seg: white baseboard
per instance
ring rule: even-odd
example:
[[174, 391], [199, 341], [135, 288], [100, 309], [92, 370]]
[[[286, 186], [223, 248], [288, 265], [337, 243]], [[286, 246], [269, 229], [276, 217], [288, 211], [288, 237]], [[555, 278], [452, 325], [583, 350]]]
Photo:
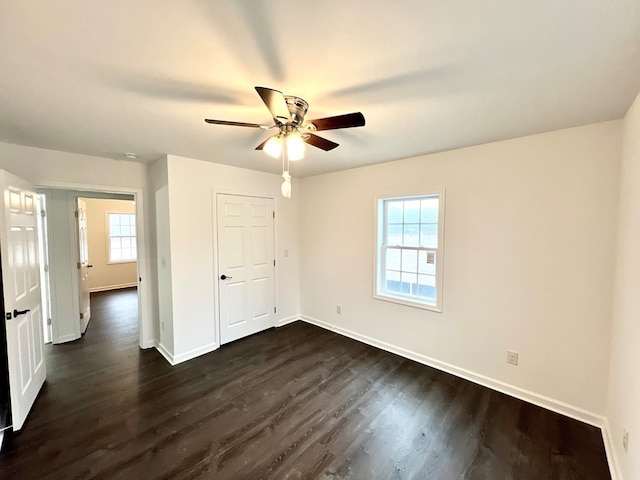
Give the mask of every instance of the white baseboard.
[[160, 354], [169, 362], [172, 366], [176, 364], [174, 360], [173, 355], [166, 349], [162, 343], [158, 342], [156, 346], [155, 347]]
[[301, 319], [301, 317], [298, 313], [298, 315], [295, 315], [278, 320], [276, 326], [279, 327], [292, 323]]
[[367, 344], [412, 360], [500, 392], [575, 419], [602, 429], [604, 425], [604, 417], [576, 406], [541, 395], [506, 383], [426, 356], [340, 327], [316, 319], [302, 314], [300, 318], [304, 321]]
[[156, 339], [151, 339], [140, 343], [140, 348], [143, 349], [147, 349], [155, 347], [159, 346], [158, 345], [158, 343]]
[[118, 285], [99, 286], [90, 288], [89, 291], [91, 293], [106, 291], [121, 289], [135, 287], [137, 287], [137, 282], [131, 282], [133, 283], [117, 284]]
[[603, 427], [602, 425], [603, 439], [606, 453], [612, 480], [623, 480], [620, 466], [616, 452], [613, 434], [608, 418], [605, 417]]
[[217, 343], [212, 343], [187, 352], [176, 355], [171, 354], [162, 344], [163, 343], [158, 342], [156, 348], [171, 365], [174, 366], [197, 357], [211, 352], [218, 349], [220, 345]]

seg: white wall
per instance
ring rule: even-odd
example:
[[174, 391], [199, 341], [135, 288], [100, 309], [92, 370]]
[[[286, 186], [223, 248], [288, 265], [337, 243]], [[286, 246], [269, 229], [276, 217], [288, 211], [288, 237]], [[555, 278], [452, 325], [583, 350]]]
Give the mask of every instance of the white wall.
[[75, 267], [77, 260], [77, 244], [73, 233], [75, 226], [73, 211], [73, 198], [66, 190], [39, 190], [46, 195], [47, 216], [48, 230], [51, 309], [50, 316], [52, 320], [52, 341], [57, 344], [71, 341], [81, 337], [81, 328], [79, 313], [78, 291], [74, 287], [72, 279], [77, 277], [77, 271]]
[[[605, 412], [620, 155], [621, 121], [613, 121], [307, 178], [302, 180], [300, 215], [301, 309], [304, 319], [361, 338], [482, 383], [597, 424]], [[445, 223], [444, 297], [442, 314], [372, 299], [374, 196], [426, 193], [446, 188]], [[520, 364], [517, 368], [506, 364], [507, 349], [520, 352]], [[342, 315], [336, 314], [336, 304], [342, 305]]]
[[107, 217], [108, 213], [135, 213], [135, 203], [131, 201], [89, 198], [84, 198], [87, 211], [87, 229], [89, 262], [92, 266], [89, 272], [89, 286], [91, 292], [102, 291], [137, 285], [137, 262], [109, 263]]
[[171, 361], [174, 350], [173, 303], [173, 291], [172, 284], [169, 199], [167, 160], [166, 156], [149, 166], [149, 182], [154, 195], [155, 224], [156, 228], [155, 256], [154, 267], [156, 273], [159, 303], [158, 308], [159, 317], [158, 350]]
[[4, 143], [0, 142], [0, 167], [29, 181], [39, 187], [55, 187], [78, 190], [83, 189], [105, 191], [130, 192], [136, 194], [138, 215], [144, 219], [143, 225], [138, 226], [138, 235], [144, 243], [149, 242], [151, 248], [146, 249], [145, 258], [139, 259], [143, 280], [139, 293], [144, 312], [140, 342], [145, 348], [155, 344], [157, 334], [154, 322], [157, 317], [157, 302], [155, 280], [153, 276], [153, 270], [147, 267], [153, 258], [154, 248], [153, 242], [155, 235], [146, 241], [145, 232], [154, 231], [152, 201], [147, 201], [146, 165], [137, 162], [121, 161], [97, 157]]
[[[612, 442], [622, 475], [625, 479], [640, 479], [640, 305], [638, 298], [640, 291], [640, 94], [625, 117], [623, 127], [622, 170], [620, 196], [620, 203], [612, 335], [607, 412]], [[623, 428], [629, 432], [629, 449], [626, 453], [622, 446]]]
[[[294, 181], [293, 200], [283, 199], [280, 193], [281, 176], [169, 155], [167, 159], [168, 183], [168, 213], [170, 224], [170, 272], [172, 279], [171, 289], [174, 350], [171, 355], [176, 363], [217, 348], [219, 341], [215, 322], [217, 311], [215, 296], [218, 280], [214, 265], [215, 250], [214, 235], [215, 221], [213, 208], [215, 193], [229, 193], [265, 195], [275, 197], [277, 266], [276, 271], [277, 309], [276, 321], [283, 322], [299, 318], [299, 270], [297, 228], [297, 188]], [[157, 217], [163, 216], [157, 204]], [[285, 249], [289, 251], [289, 256], [285, 258], [283, 253]], [[166, 321], [162, 315], [159, 322]], [[168, 294], [161, 292], [162, 298]]]

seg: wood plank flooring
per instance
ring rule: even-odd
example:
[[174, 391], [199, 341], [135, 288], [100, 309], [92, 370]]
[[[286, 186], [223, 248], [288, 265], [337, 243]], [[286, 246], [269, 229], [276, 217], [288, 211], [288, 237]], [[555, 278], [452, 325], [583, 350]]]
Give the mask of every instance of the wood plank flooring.
[[214, 352], [172, 368], [154, 349], [142, 351], [138, 348], [136, 289], [92, 295], [92, 319], [85, 337], [67, 345], [47, 346], [48, 380], [23, 430], [12, 437], [8, 450], [0, 456], [0, 478], [5, 479], [371, 479], [610, 479], [600, 430], [394, 355], [301, 322], [270, 330], [225, 346]]

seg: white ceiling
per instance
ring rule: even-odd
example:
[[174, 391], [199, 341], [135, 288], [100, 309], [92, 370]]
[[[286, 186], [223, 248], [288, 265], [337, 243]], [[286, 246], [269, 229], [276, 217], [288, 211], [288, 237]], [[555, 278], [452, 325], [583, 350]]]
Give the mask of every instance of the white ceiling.
[[368, 123], [364, 128], [320, 133], [341, 146], [327, 153], [309, 146], [305, 159], [291, 167], [294, 176], [310, 175], [622, 117], [640, 89], [640, 0], [540, 0], [533, 2], [506, 0], [406, 0], [397, 2], [364, 0], [226, 0], [5, 0], [0, 3], [0, 141], [122, 159], [124, 152], [137, 152], [140, 161], [151, 161], [166, 153], [279, 173], [280, 162], [252, 149], [270, 134], [262, 130], [204, 124], [204, 117], [269, 124], [271, 117], [253, 87], [260, 84], [306, 99], [310, 104], [308, 119], [362, 110]]

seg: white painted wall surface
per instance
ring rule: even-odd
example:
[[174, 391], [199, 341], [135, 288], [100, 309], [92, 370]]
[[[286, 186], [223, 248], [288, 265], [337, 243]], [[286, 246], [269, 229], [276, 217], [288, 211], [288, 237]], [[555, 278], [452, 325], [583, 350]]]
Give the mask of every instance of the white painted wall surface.
[[[391, 347], [481, 382], [595, 422], [605, 410], [612, 300], [612, 286], [620, 159], [621, 121], [597, 124], [302, 179], [300, 186], [301, 311], [305, 319]], [[374, 195], [406, 195], [432, 192], [446, 188], [444, 291], [442, 314], [372, 299]], [[507, 349], [520, 353], [520, 366], [514, 367], [506, 364]], [[342, 315], [336, 314], [336, 304], [342, 305]]]
[[76, 241], [73, 233], [75, 226], [73, 214], [73, 196], [66, 191], [54, 189], [50, 190], [39, 190], [47, 196], [47, 217], [49, 236], [49, 257], [51, 297], [52, 341], [55, 344], [67, 342], [80, 338], [82, 331], [79, 317], [78, 290], [74, 288], [73, 277], [77, 278], [77, 268]]
[[135, 203], [131, 201], [85, 198], [87, 213], [87, 227], [89, 262], [93, 266], [89, 271], [89, 286], [91, 292], [108, 290], [137, 285], [137, 262], [109, 263], [107, 214], [112, 213], [135, 213]]
[[[115, 186], [118, 191], [141, 192], [137, 206], [139, 212], [143, 213], [144, 222], [138, 234], [156, 230], [153, 218], [152, 199], [147, 200], [146, 166], [140, 162], [121, 161], [104, 158], [4, 143], [0, 142], [0, 167], [31, 182], [38, 187], [57, 187], [70, 189], [109, 190]], [[157, 317], [157, 302], [155, 280], [149, 263], [154, 260], [152, 248], [148, 248], [144, 258], [139, 259], [140, 267], [143, 273], [143, 282], [139, 291], [141, 303], [144, 307], [145, 314], [141, 333], [140, 344], [146, 348], [155, 344], [157, 331], [154, 324]], [[151, 245], [154, 235], [148, 241]]]
[[154, 266], [157, 277], [159, 318], [158, 331], [158, 350], [173, 364], [174, 340], [172, 286], [170, 226], [168, 176], [166, 157], [155, 162], [149, 166], [149, 181], [154, 194], [155, 202], [154, 206], [155, 216], [155, 257]]
[[[299, 318], [299, 270], [297, 214], [298, 190], [294, 179], [293, 199], [287, 200], [280, 195], [281, 177], [276, 175], [169, 155], [167, 159], [168, 171], [168, 188], [170, 227], [170, 245], [172, 288], [174, 343], [173, 359], [176, 363], [216, 348], [220, 344], [215, 320], [217, 315], [215, 297], [217, 286], [217, 273], [214, 268], [215, 252], [214, 234], [215, 222], [213, 204], [215, 193], [233, 193], [249, 195], [265, 195], [275, 198], [277, 267], [276, 271], [277, 311], [276, 320], [282, 322]], [[284, 257], [284, 250], [288, 250], [288, 257]]]
[[[622, 479], [640, 479], [640, 305], [638, 298], [640, 291], [640, 94], [625, 117], [623, 127], [622, 167], [619, 220], [611, 350], [607, 412], [611, 438]], [[629, 431], [629, 450], [625, 452], [622, 445], [623, 429]]]

